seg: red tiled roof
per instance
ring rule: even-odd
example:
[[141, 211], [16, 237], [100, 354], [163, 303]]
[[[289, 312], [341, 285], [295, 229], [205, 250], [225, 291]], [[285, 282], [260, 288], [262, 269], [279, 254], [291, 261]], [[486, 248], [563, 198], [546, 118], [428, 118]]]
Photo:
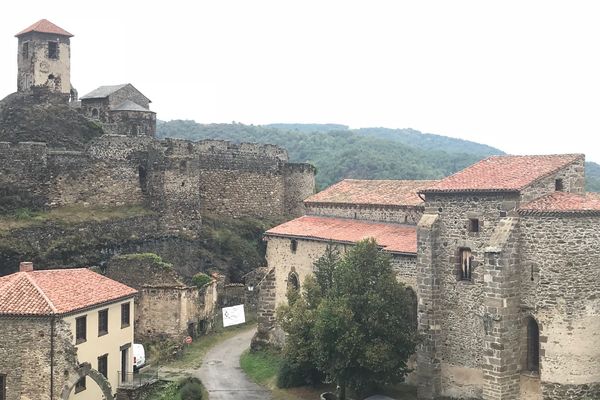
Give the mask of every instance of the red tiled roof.
[[70, 37], [74, 36], [73, 35], [49, 21], [45, 19], [42, 19], [25, 29], [15, 35], [17, 37], [30, 32], [35, 32], [55, 34]]
[[384, 223], [339, 218], [304, 216], [274, 227], [266, 232], [265, 236], [278, 236], [304, 238], [316, 240], [334, 241], [348, 243], [354, 243], [364, 239], [372, 237], [384, 250], [392, 252], [416, 254], [416, 226]]
[[565, 192], [555, 192], [548, 195], [541, 197], [523, 205], [519, 208], [519, 212], [524, 214], [541, 213], [587, 213], [600, 214], [600, 193], [577, 194]]
[[63, 314], [124, 298], [136, 294], [136, 290], [85, 268], [69, 269], [41, 270], [25, 272], [19, 272], [6, 276], [0, 277], [0, 314], [19, 315], [40, 315]]
[[442, 180], [437, 184], [426, 188], [421, 192], [453, 192], [476, 191], [519, 191], [536, 181], [553, 173], [578, 159], [583, 158], [583, 154], [566, 154], [561, 155], [515, 156], [492, 156], [480, 161], [461, 171]]
[[415, 206], [424, 203], [417, 194], [419, 190], [439, 182], [434, 180], [365, 180], [345, 179], [310, 197], [305, 200], [306, 204], [318, 203], [341, 204], [380, 205], [409, 206]]

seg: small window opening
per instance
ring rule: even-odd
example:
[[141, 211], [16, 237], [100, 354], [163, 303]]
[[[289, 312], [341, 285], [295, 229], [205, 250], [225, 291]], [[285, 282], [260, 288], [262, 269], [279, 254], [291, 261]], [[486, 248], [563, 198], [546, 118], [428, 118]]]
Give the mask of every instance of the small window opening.
[[54, 80], [55, 78], [56, 77], [52, 74], [49, 74], [48, 76], [48, 80]]
[[499, 214], [500, 216], [501, 217], [506, 217], [507, 215], [507, 211], [503, 210], [502, 211], [501, 210]]
[[22, 57], [27, 58], [29, 58], [29, 42], [24, 42], [22, 46]]
[[290, 248], [292, 252], [292, 253], [296, 253], [298, 245], [298, 243], [296, 239], [292, 239], [290, 243]]
[[467, 248], [462, 248], [459, 252], [460, 268], [459, 275], [459, 279], [463, 281], [471, 281], [472, 277], [472, 263], [473, 257], [471, 253], [471, 249]]
[[562, 191], [564, 190], [563, 181], [562, 179], [556, 179], [555, 182], [555, 191]]
[[78, 393], [83, 391], [86, 390], [86, 377], [84, 376], [78, 381], [77, 382], [75, 386], [75, 393]]
[[288, 289], [294, 290], [297, 291], [300, 289], [300, 285], [298, 276], [296, 273], [292, 272], [288, 277]]
[[146, 169], [142, 166], [140, 165], [138, 168], [138, 172], [139, 182], [142, 193], [146, 194], [147, 192], [147, 173]]
[[406, 292], [409, 298], [409, 303], [408, 312], [409, 312], [407, 320], [408, 320], [412, 329], [417, 330], [418, 322], [418, 303], [417, 296], [415, 292], [412, 288], [406, 288]]
[[539, 337], [539, 327], [537, 323], [533, 318], [529, 317], [527, 320], [527, 371], [532, 372], [539, 373], [539, 364], [540, 366], [539, 351], [540, 344]]
[[99, 114], [99, 113], [98, 109], [94, 108], [93, 107], [91, 114], [93, 118], [97, 118]]
[[480, 224], [479, 219], [475, 218], [471, 218], [470, 220], [469, 218], [469, 232], [479, 232], [480, 230]]
[[53, 59], [58, 59], [58, 42], [50, 41], [48, 43], [48, 58]]

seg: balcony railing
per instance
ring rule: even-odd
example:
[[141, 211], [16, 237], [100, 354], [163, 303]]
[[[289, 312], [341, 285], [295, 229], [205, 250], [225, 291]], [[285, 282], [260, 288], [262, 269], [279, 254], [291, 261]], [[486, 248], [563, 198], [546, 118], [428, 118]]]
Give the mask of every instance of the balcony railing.
[[118, 375], [118, 387], [122, 387], [131, 388], [137, 387], [153, 382], [159, 379], [158, 368], [145, 371], [141, 372], [130, 372], [122, 373], [121, 371], [117, 371]]

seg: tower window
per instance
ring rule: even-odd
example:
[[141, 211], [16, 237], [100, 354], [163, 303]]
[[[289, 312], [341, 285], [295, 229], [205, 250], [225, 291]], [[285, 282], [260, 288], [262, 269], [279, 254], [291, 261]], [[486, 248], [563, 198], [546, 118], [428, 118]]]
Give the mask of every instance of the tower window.
[[469, 221], [469, 232], [479, 232], [480, 230], [480, 223], [479, 219], [475, 218], [470, 218]]
[[555, 191], [562, 191], [564, 190], [563, 181], [562, 179], [556, 179], [555, 182]]
[[458, 276], [460, 281], [471, 281], [472, 277], [472, 267], [473, 269], [472, 263], [473, 257], [471, 253], [471, 249], [467, 248], [460, 248], [459, 251], [459, 261], [460, 263], [459, 268], [459, 272]]
[[50, 41], [48, 43], [48, 58], [53, 59], [58, 59], [58, 42]]
[[298, 241], [296, 239], [292, 239], [290, 243], [290, 248], [292, 252], [292, 253], [296, 253], [298, 245]]
[[24, 42], [22, 45], [22, 57], [25, 58], [29, 58], [29, 42]]

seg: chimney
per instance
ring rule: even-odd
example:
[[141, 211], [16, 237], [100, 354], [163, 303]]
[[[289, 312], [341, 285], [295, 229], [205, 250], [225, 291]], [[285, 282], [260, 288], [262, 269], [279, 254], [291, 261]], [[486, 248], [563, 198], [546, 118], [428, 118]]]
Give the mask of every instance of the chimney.
[[20, 262], [19, 271], [22, 272], [26, 272], [33, 271], [33, 263], [31, 262]]

